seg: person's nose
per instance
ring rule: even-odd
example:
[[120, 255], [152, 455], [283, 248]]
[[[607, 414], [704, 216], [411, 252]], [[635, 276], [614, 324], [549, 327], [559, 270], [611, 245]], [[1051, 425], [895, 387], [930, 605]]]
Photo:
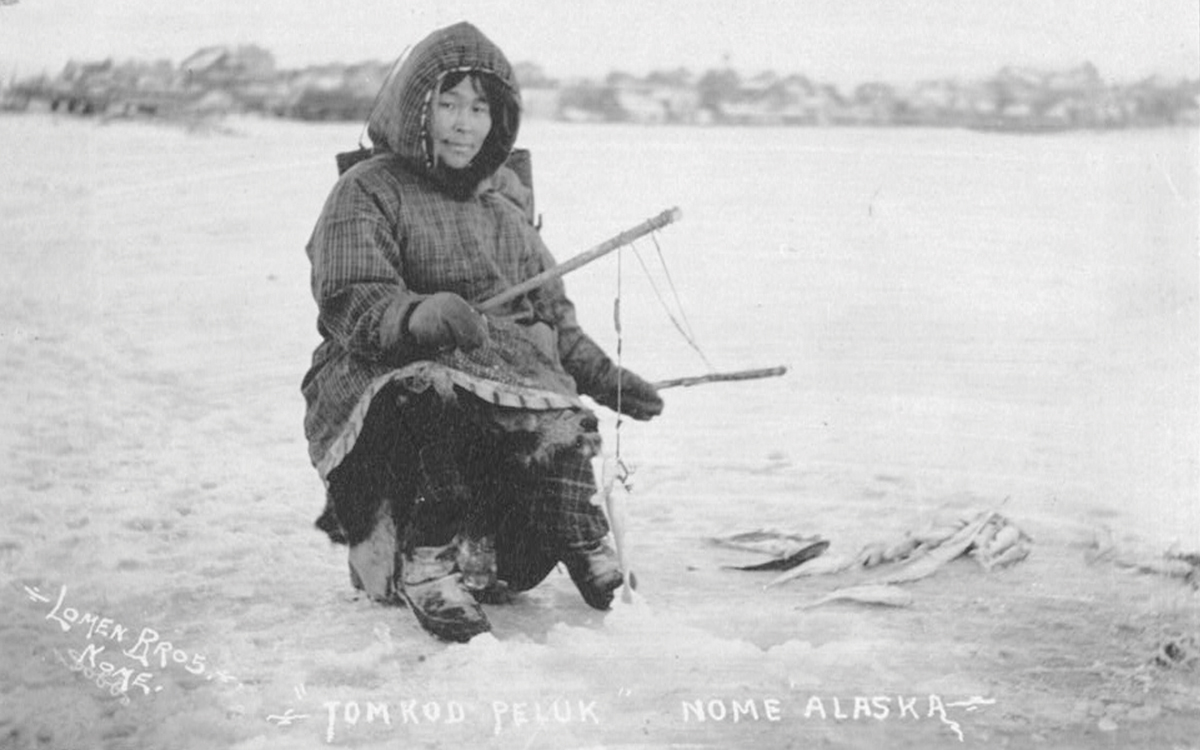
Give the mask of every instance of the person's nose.
[[465, 132], [468, 130], [470, 121], [469, 114], [469, 109], [462, 107], [456, 110], [452, 126], [456, 132]]

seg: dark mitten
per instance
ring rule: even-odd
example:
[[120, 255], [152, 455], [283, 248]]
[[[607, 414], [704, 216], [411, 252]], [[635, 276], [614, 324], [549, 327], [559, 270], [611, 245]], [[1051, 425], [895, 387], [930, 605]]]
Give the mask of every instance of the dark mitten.
[[[597, 403], [638, 420], [647, 420], [662, 413], [663, 403], [653, 385], [628, 370], [617, 366], [590, 337], [582, 334], [575, 339], [572, 347], [563, 358], [564, 367], [575, 380], [580, 392], [593, 398]], [[618, 408], [618, 387], [621, 394]]]
[[[653, 385], [627, 369], [614, 367], [608, 383], [609, 387], [604, 392], [594, 396], [598, 403], [624, 414], [634, 419], [645, 421], [661, 414], [664, 404]], [[619, 379], [620, 399], [618, 404], [618, 375]]]
[[470, 304], [459, 295], [448, 292], [440, 292], [420, 301], [408, 316], [407, 331], [416, 345], [432, 349], [455, 348], [469, 350], [479, 347], [487, 338], [487, 327], [483, 316], [472, 308]]

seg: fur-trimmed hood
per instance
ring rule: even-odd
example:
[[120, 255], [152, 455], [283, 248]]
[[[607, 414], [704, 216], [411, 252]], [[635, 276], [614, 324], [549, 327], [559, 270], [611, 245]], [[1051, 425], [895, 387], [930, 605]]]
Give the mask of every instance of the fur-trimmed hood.
[[502, 102], [492, 103], [492, 130], [471, 166], [454, 181], [459, 182], [466, 178], [468, 190], [496, 172], [509, 156], [515, 142], [520, 120], [520, 94], [512, 67], [501, 50], [469, 22], [461, 22], [432, 33], [412, 48], [399, 67], [384, 83], [379, 98], [368, 120], [368, 133], [376, 153], [389, 152], [399, 155], [412, 169], [444, 182], [447, 175], [439, 175], [433, 164], [428, 125], [433, 96], [443, 76], [453, 71], [472, 71], [492, 75], [500, 84], [505, 94]]

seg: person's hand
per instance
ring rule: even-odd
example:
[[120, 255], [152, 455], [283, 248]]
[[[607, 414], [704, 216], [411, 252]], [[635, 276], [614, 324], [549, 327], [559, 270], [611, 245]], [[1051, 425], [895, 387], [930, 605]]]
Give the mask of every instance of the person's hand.
[[653, 385], [627, 369], [622, 368], [620, 372], [620, 404], [617, 403], [617, 396], [614, 383], [614, 391], [608, 396], [606, 405], [618, 410], [623, 414], [637, 420], [646, 421], [662, 413], [664, 404]]
[[459, 295], [449, 292], [438, 292], [418, 303], [409, 317], [407, 325], [408, 333], [414, 343], [422, 347], [437, 349], [458, 348], [468, 351], [482, 345], [487, 338], [487, 327], [484, 317]]

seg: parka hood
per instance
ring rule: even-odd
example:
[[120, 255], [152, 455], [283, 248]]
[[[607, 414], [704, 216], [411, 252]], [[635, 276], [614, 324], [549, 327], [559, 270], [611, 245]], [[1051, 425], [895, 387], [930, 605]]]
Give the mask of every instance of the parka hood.
[[[376, 152], [392, 152], [403, 158], [411, 168], [447, 184], [448, 188], [460, 187], [471, 190], [481, 181], [495, 173], [508, 157], [515, 142], [520, 119], [520, 94], [512, 67], [501, 50], [471, 23], [461, 22], [432, 33], [412, 48], [397, 70], [384, 83], [377, 102], [368, 120], [368, 134]], [[451, 176], [444, 174], [453, 171], [434, 167], [429, 139], [429, 116], [434, 94], [443, 76], [454, 71], [469, 71], [491, 75], [500, 83], [504, 101], [492, 104], [492, 129], [471, 166]]]

